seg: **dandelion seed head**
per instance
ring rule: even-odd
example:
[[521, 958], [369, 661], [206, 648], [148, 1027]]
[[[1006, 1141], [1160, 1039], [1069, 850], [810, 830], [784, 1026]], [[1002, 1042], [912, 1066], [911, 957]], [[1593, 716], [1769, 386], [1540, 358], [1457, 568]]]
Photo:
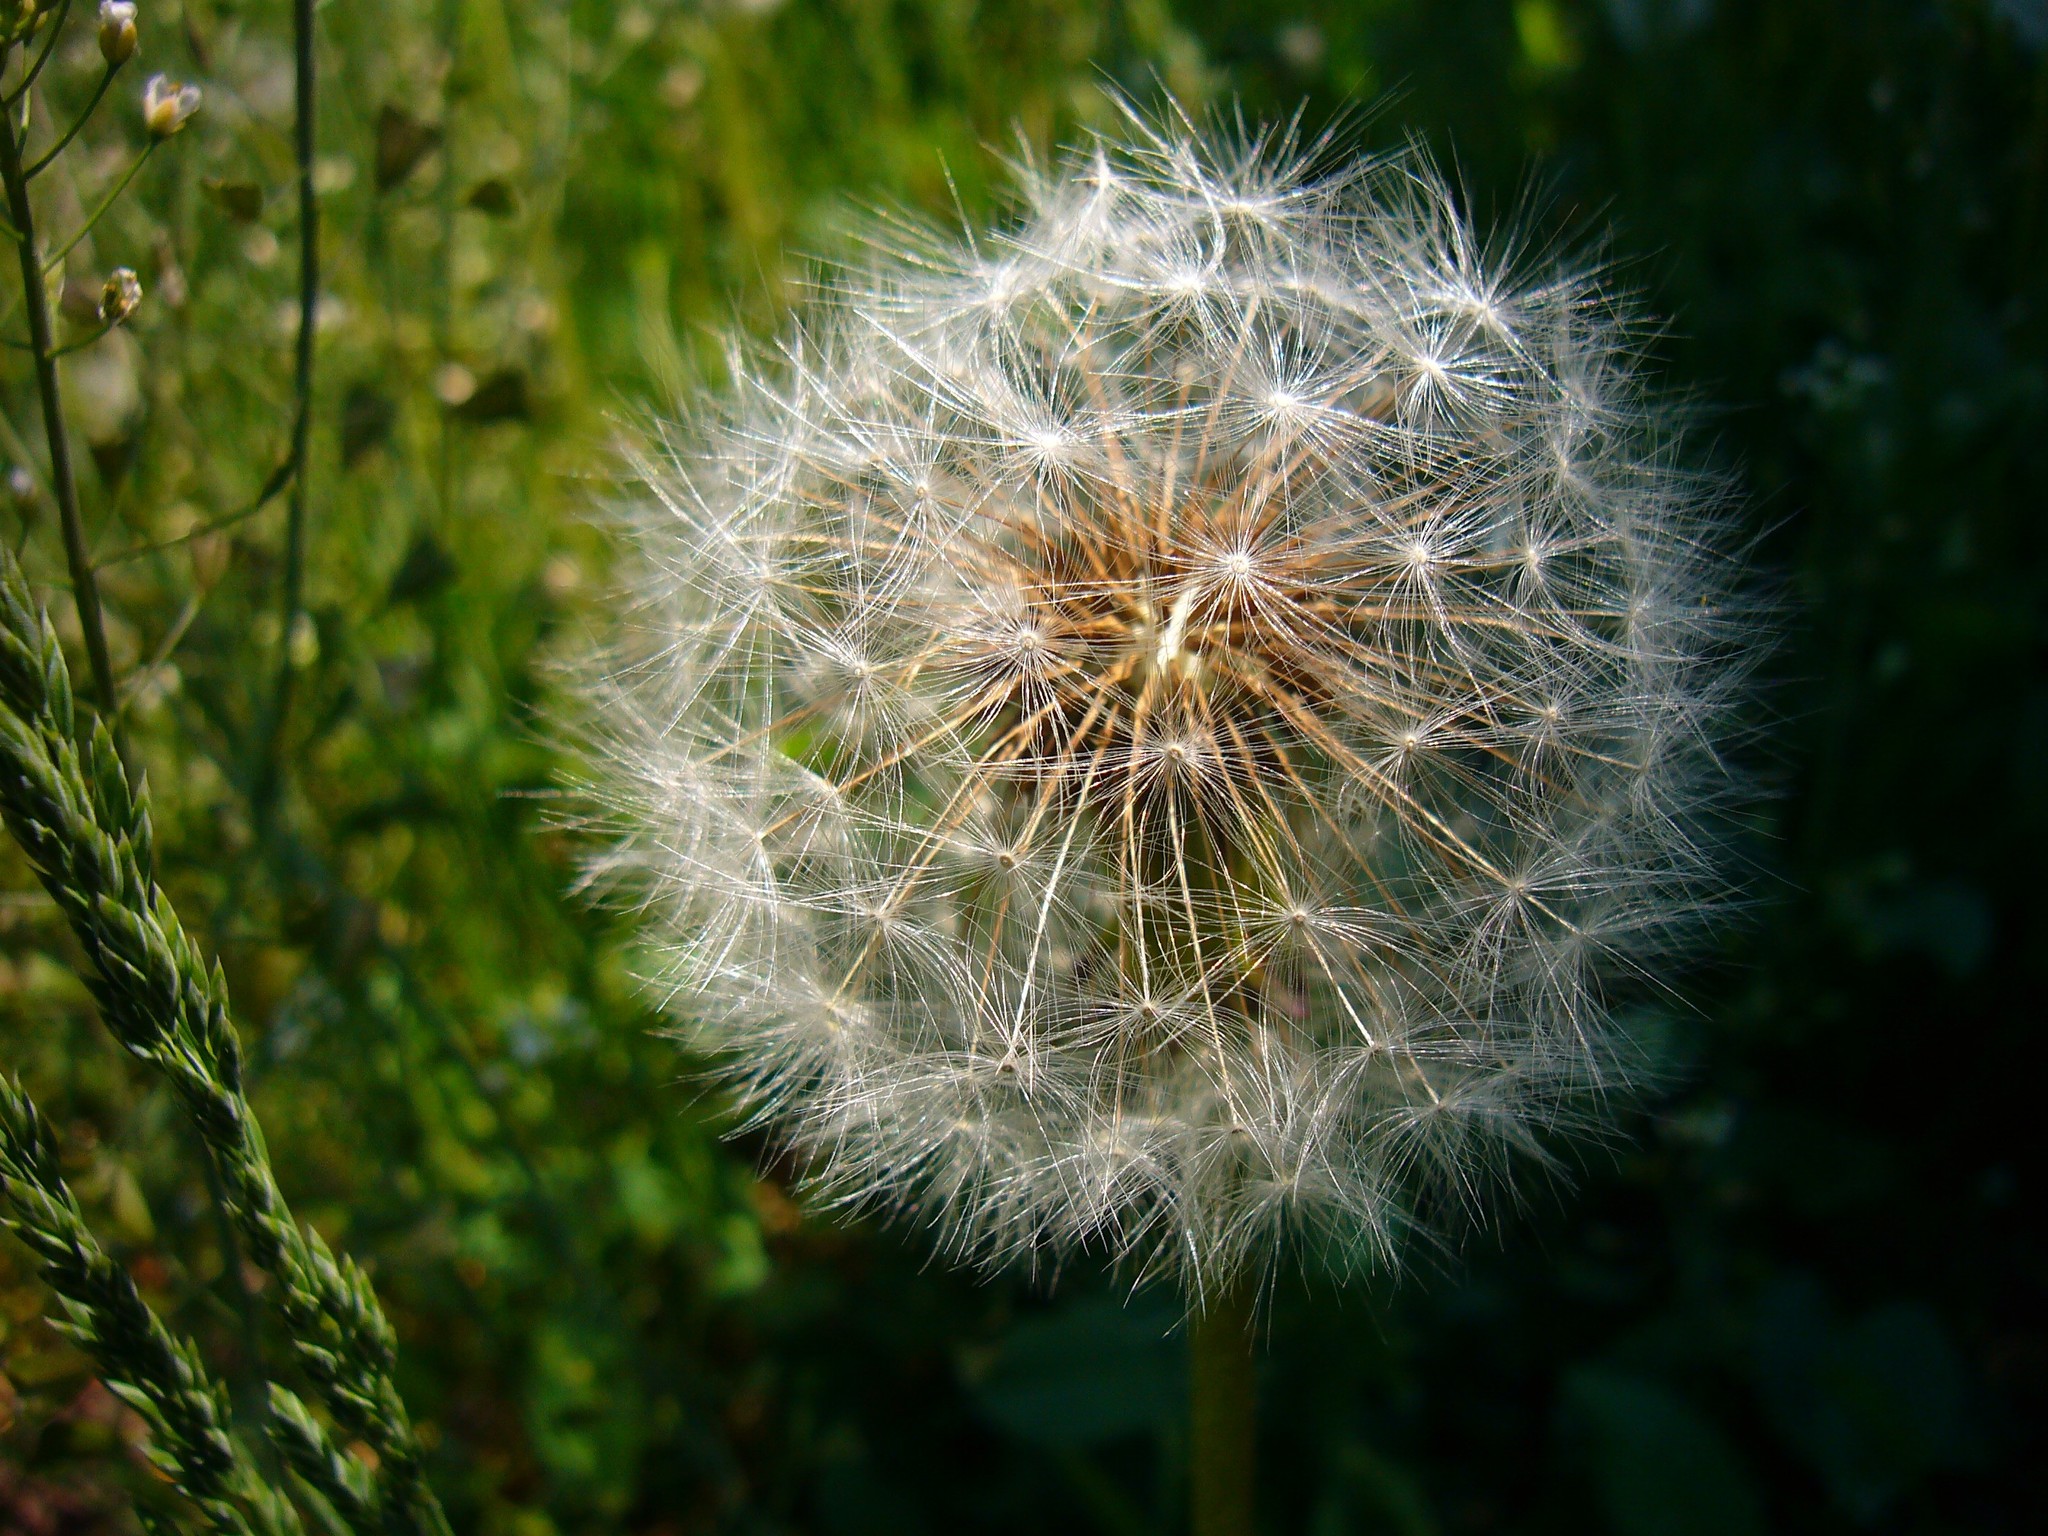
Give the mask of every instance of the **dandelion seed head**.
[[1716, 487], [1676, 467], [1671, 416], [1637, 380], [1635, 326], [1594, 280], [1486, 243], [1417, 153], [1335, 169], [1289, 136], [1139, 125], [1021, 178], [1018, 216], [998, 237], [904, 239], [843, 276], [770, 357], [735, 352], [733, 386], [638, 457], [636, 617], [590, 691], [612, 847], [600, 864], [638, 892], [677, 1032], [720, 1064], [750, 1121], [778, 1128], [828, 1197], [924, 1214], [960, 1258], [1049, 1260], [1090, 1245], [1198, 1288], [1262, 1264], [1296, 1238], [1388, 1263], [1421, 1233], [1483, 1211], [1488, 1192], [1629, 1080], [1612, 1001], [1729, 898], [1711, 816], [1731, 793], [1723, 747], [1755, 645]]

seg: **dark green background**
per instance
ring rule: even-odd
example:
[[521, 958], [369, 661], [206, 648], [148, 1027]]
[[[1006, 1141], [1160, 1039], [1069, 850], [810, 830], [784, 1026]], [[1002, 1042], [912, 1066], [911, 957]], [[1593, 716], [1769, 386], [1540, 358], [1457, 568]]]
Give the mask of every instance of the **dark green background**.
[[[1753, 913], [1675, 984], [1690, 1003], [1652, 1020], [1678, 1087], [1465, 1248], [1391, 1282], [1283, 1285], [1264, 1362], [1263, 1517], [1268, 1532], [2004, 1532], [2040, 1519], [2044, 1346], [2040, 1202], [2048, 732], [2042, 547], [2048, 466], [2048, 9], [2040, 0], [1384, 0], [1318, 5], [1141, 0], [789, 0], [780, 6], [369, 0], [321, 12], [323, 182], [332, 309], [320, 356], [311, 591], [287, 816], [264, 838], [247, 815], [260, 693], [277, 657], [278, 510], [108, 568], [109, 602], [180, 909], [226, 955], [280, 1177], [303, 1213], [373, 1268], [404, 1337], [403, 1377], [459, 1528], [488, 1532], [1167, 1532], [1183, 1522], [1182, 1352], [1173, 1304], [1092, 1272], [982, 1280], [929, 1264], [917, 1235], [800, 1214], [756, 1145], [726, 1146], [630, 982], [630, 932], [570, 895], [575, 840], [547, 827], [551, 662], [604, 620], [606, 540], [579, 515], [602, 493], [607, 423], [717, 372], [715, 326], [772, 327], [808, 252], [843, 250], [859, 205], [904, 202], [994, 217], [1010, 127], [1040, 146], [1107, 118], [1106, 85], [1330, 122], [1359, 147], [1419, 135], [1454, 165], [1482, 221], [1533, 220], [1601, 253], [1669, 326], [1658, 375], [1699, 405], [1701, 460], [1735, 469], [1787, 618], [1764, 704]], [[210, 3], [144, 7], [145, 62], [203, 79], [209, 103], [73, 263], [79, 281], [126, 261], [152, 293], [133, 333], [71, 365], [99, 553], [163, 543], [246, 505], [281, 452], [288, 415], [292, 240], [287, 7]], [[0, 860], [0, 1048], [57, 1116], [87, 1210], [165, 1309], [246, 1384], [254, 1341], [242, 1329], [194, 1160], [169, 1104], [98, 1032], [26, 869]], [[126, 1530], [122, 1490], [144, 1487], [116, 1413], [50, 1329], [23, 1253], [0, 1249], [0, 1528]], [[47, 218], [64, 226], [139, 137], [131, 104], [95, 124]], [[66, 603], [53, 521], [31, 498], [13, 529], [60, 615]], [[25, 367], [0, 359], [0, 406], [22, 439], [40, 436]], [[54, 89], [75, 102], [93, 77], [81, 54]]]

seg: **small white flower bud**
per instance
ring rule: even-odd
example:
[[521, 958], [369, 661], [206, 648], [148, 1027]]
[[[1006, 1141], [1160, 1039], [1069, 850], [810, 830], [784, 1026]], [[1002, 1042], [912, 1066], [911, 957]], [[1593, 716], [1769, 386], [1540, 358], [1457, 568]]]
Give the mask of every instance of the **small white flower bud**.
[[141, 304], [144, 292], [138, 276], [132, 268], [118, 266], [106, 279], [98, 309], [98, 317], [102, 323], [111, 326], [125, 322]]
[[178, 132], [198, 109], [201, 102], [201, 92], [199, 86], [180, 83], [163, 74], [151, 76], [145, 86], [142, 102], [145, 125], [153, 136], [159, 139], [166, 138]]
[[118, 68], [135, 55], [139, 46], [136, 5], [129, 0], [102, 0], [98, 17], [98, 45], [103, 58], [110, 69]]

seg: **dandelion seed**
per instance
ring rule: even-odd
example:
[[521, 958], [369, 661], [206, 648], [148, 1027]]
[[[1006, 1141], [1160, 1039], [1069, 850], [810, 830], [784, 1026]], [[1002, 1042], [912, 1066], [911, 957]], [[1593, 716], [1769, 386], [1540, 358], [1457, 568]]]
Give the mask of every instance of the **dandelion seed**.
[[637, 879], [680, 1036], [715, 1054], [751, 1120], [780, 1127], [829, 1197], [927, 1214], [950, 1252], [994, 1261], [1094, 1247], [1201, 1287], [1265, 1264], [1291, 1235], [1384, 1259], [1435, 1217], [1478, 1207], [1486, 1187], [1629, 1075], [1606, 1021], [1609, 994], [1726, 898], [1709, 817], [1729, 788], [1717, 747], [1750, 655], [1714, 487], [1672, 468], [1670, 417], [1634, 381], [1632, 324], [1592, 279], [1490, 256], [1432, 167], [1415, 153], [1332, 171], [1290, 137], [1140, 128], [1022, 179], [1022, 211], [1002, 237], [886, 248], [804, 318], [778, 357], [736, 357], [734, 387], [643, 459], [638, 626], [603, 670], [592, 720], [617, 844], [603, 865]]

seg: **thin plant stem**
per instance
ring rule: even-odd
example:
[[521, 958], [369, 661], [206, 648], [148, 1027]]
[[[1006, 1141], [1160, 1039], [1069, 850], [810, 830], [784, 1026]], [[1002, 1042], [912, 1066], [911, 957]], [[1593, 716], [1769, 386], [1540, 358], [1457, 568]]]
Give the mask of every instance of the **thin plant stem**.
[[47, 273], [55, 269], [94, 228], [127, 188], [163, 141], [159, 139], [152, 139], [131, 164], [77, 231], [60, 247], [45, 259], [42, 270]]
[[[85, 349], [97, 343], [118, 326], [119, 321], [108, 321], [101, 324], [98, 328], [86, 335], [56, 348], [53, 353], [53, 357], [60, 358]], [[21, 344], [8, 340], [8, 346], [18, 346]]]
[[[69, 254], [93, 229], [139, 172], [161, 141], [154, 140], [141, 153], [81, 227], [56, 251], [43, 259], [41, 270], [44, 277], [55, 271]], [[25, 301], [16, 297], [0, 308], [0, 325], [10, 321], [16, 309]], [[24, 240], [17, 237], [17, 244], [33, 244], [32, 238]]]
[[1204, 1308], [1192, 1322], [1190, 1335], [1192, 1526], [1193, 1536], [1253, 1536], [1256, 1414], [1255, 1378], [1254, 1283], [1241, 1279], [1206, 1296]]
[[234, 1394], [238, 1411], [247, 1414], [253, 1424], [267, 1427], [268, 1416], [267, 1377], [256, 1296], [244, 1264], [242, 1249], [219, 1170], [201, 1137], [201, 1163], [208, 1192], [224, 1274], [229, 1278], [244, 1359]]
[[120, 66], [110, 64], [104, 70], [92, 95], [70, 127], [48, 150], [25, 168], [24, 179], [32, 180], [51, 164], [73, 140], [98, 107]]
[[252, 793], [253, 808], [260, 824], [268, 823], [282, 777], [282, 741], [291, 705], [295, 672], [291, 640], [303, 609], [305, 553], [309, 515], [309, 451], [319, 279], [318, 208], [314, 179], [316, 117], [313, 0], [294, 0], [296, 122], [295, 139], [299, 200], [300, 290], [294, 378], [295, 411], [290, 452], [290, 499], [288, 504], [281, 603], [280, 655]]
[[8, 107], [25, 98], [52, 55], [68, 15], [71, 0], [65, 0], [47, 26], [43, 46], [34, 61], [25, 71], [22, 81], [0, 101]]
[[[443, 98], [443, 126], [441, 175], [437, 191], [440, 232], [436, 279], [435, 343], [442, 362], [452, 361], [455, 305], [454, 249], [456, 220], [455, 94], [461, 87], [460, 62], [462, 23], [460, 0], [442, 0], [440, 27], [448, 63]], [[445, 526], [454, 516], [456, 418], [451, 410], [441, 413], [436, 474], [437, 499]]]
[[46, 266], [37, 249], [32, 209], [21, 158], [21, 142], [12, 114], [0, 113], [0, 179], [4, 184], [10, 219], [22, 237], [16, 241], [40, 401], [45, 423], [51, 469], [51, 491], [57, 503], [74, 598], [101, 711], [110, 722], [115, 718], [118, 701], [96, 578], [87, 547], [65, 421], [45, 278]]
[[95, 564], [102, 569], [173, 549], [247, 521], [262, 512], [275, 496], [289, 470], [288, 461], [285, 475], [273, 475], [274, 484], [266, 485], [255, 500], [235, 510], [169, 538], [137, 544], [100, 558]]

